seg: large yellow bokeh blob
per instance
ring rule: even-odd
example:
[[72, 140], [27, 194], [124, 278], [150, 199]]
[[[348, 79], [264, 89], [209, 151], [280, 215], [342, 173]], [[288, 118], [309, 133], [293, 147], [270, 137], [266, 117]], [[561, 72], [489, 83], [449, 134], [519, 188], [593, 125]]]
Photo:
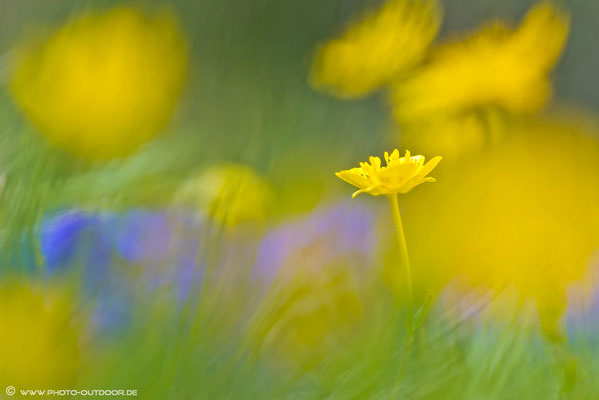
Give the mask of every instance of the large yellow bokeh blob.
[[50, 142], [76, 155], [92, 159], [104, 159], [126, 155], [157, 135], [169, 121], [180, 97], [186, 71], [187, 57], [186, 43], [176, 21], [170, 13], [163, 13], [147, 16], [132, 8], [120, 7], [105, 13], [84, 15], [68, 22], [43, 42], [23, 46], [17, 56], [16, 67], [11, 87], [16, 102]]
[[439, 176], [439, 183], [427, 191], [428, 196], [406, 199], [406, 228], [413, 256], [414, 272], [422, 288], [441, 287], [456, 276], [474, 285], [499, 290], [513, 285], [524, 298], [533, 298], [536, 302], [546, 329], [555, 330], [566, 301], [565, 290], [568, 285], [583, 277], [592, 254], [599, 246], [599, 144], [590, 131], [562, 121], [534, 121], [512, 126], [508, 137], [498, 145], [464, 161]]
[[81, 325], [73, 319], [73, 310], [68, 297], [61, 291], [55, 288], [45, 288], [35, 285], [11, 282], [0, 283], [0, 384], [3, 392], [5, 387], [10, 385], [18, 389], [68, 389], [73, 384], [81, 364], [80, 339]]

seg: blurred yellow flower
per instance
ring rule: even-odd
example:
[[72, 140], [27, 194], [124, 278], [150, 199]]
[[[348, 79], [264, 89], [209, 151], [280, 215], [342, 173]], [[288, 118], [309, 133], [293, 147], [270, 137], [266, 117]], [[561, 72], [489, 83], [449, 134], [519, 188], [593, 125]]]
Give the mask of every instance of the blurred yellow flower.
[[79, 367], [80, 357], [78, 345], [80, 327], [72, 319], [72, 309], [69, 305], [68, 298], [55, 289], [45, 289], [29, 284], [11, 282], [0, 283], [0, 314], [1, 318], [0, 341], [0, 384], [2, 388], [11, 385], [19, 389], [32, 389], [48, 387], [67, 387], [72, 384]]
[[441, 15], [438, 5], [435, 0], [389, 0], [381, 9], [367, 13], [361, 20], [353, 24], [339, 37], [320, 45], [316, 50], [310, 78], [312, 85], [317, 89], [342, 98], [358, 98], [366, 95], [392, 80], [396, 76], [405, 72], [420, 62], [425, 55], [439, 28]]
[[363, 315], [364, 298], [365, 294], [347, 266], [343, 265], [327, 265], [317, 274], [302, 273], [302, 269], [298, 267], [292, 277], [271, 294], [270, 301], [266, 301], [256, 327], [256, 331], [258, 343], [280, 349], [288, 356], [303, 359], [320, 354], [330, 348], [329, 345], [350, 332], [360, 320]]
[[403, 125], [397, 129], [396, 137], [407, 147], [422, 149], [427, 152], [439, 154], [443, 154], [444, 161], [453, 164], [463, 159], [468, 161], [473, 155], [482, 151], [488, 146], [496, 145], [507, 136], [506, 127], [516, 123], [513, 118], [509, 118], [506, 114], [493, 107], [485, 107], [474, 113], [463, 113], [458, 115], [433, 117]]
[[200, 210], [213, 217], [215, 221], [225, 225], [232, 226], [247, 222], [263, 220], [266, 216], [274, 198], [274, 193], [271, 185], [251, 168], [243, 165], [233, 164], [225, 164], [207, 169], [188, 181], [175, 193], [174, 200], [175, 204]]
[[426, 182], [434, 182], [435, 179], [427, 176], [437, 165], [443, 157], [437, 156], [424, 165], [425, 158], [421, 155], [415, 156], [411, 156], [407, 149], [404, 157], [399, 157], [399, 152], [396, 148], [391, 154], [385, 152], [384, 156], [387, 166], [381, 166], [381, 161], [379, 157], [370, 157], [369, 162], [361, 162], [359, 168], [354, 168], [337, 172], [335, 176], [361, 189], [353, 193], [352, 198], [361, 193], [368, 193], [375, 196], [380, 195], [389, 195], [408, 192], [416, 186]]
[[[529, 121], [521, 126], [509, 127], [515, 133], [500, 144], [471, 159], [444, 177], [441, 183], [416, 200], [406, 199], [406, 223], [411, 235], [412, 258], [419, 266], [415, 279], [422, 288], [442, 287], [455, 277], [462, 277], [471, 285], [499, 290], [513, 285], [522, 297], [536, 300], [544, 331], [552, 336], [557, 334], [557, 323], [566, 303], [565, 293], [567, 285], [583, 277], [593, 251], [599, 248], [599, 219], [597, 213], [599, 202], [599, 145], [596, 140], [597, 132], [572, 121]], [[434, 221], [434, 231], [429, 227], [426, 221]]]
[[568, 16], [552, 3], [542, 2], [531, 9], [517, 29], [510, 29], [500, 22], [491, 23], [467, 39], [444, 44], [434, 50], [430, 62], [422, 67], [413, 77], [403, 81], [398, 81], [393, 85], [392, 98], [395, 116], [402, 123], [427, 119], [431, 117], [454, 115], [475, 110], [482, 106], [494, 106], [517, 114], [534, 112], [540, 109], [551, 95], [551, 83], [548, 75], [563, 50], [569, 27]]
[[140, 145], [156, 136], [170, 120], [182, 90], [187, 65], [187, 51], [185, 41], [175, 19], [170, 13], [158, 13], [149, 18], [131, 7], [120, 7], [104, 13], [85, 14], [68, 22], [43, 42], [23, 47], [17, 56], [15, 73], [12, 82], [12, 92], [18, 105], [52, 143], [77, 155], [94, 159], [105, 159], [130, 153]]

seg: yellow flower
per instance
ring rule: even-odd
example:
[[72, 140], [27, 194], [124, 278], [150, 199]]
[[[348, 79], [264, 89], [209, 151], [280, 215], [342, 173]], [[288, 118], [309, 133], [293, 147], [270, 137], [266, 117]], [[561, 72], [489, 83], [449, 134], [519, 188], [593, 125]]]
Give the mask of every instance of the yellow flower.
[[437, 156], [424, 165], [425, 158], [421, 155], [415, 156], [411, 156], [407, 149], [404, 157], [399, 157], [399, 152], [396, 148], [391, 154], [385, 152], [384, 156], [387, 166], [381, 166], [381, 161], [379, 157], [370, 157], [369, 162], [361, 162], [360, 167], [342, 171], [336, 173], [337, 177], [361, 189], [352, 194], [352, 198], [361, 193], [368, 193], [375, 196], [383, 194], [388, 195], [400, 193], [406, 193], [416, 186], [426, 182], [434, 182], [435, 179], [427, 176], [437, 165], [443, 157]]
[[0, 341], [0, 384], [2, 388], [11, 385], [18, 389], [52, 387], [67, 387], [73, 382], [80, 364], [79, 344], [80, 328], [73, 320], [73, 311], [67, 298], [55, 289], [45, 290], [35, 285], [11, 282], [0, 283], [0, 314], [1, 318]]
[[[545, 331], [557, 328], [557, 322], [565, 306], [567, 285], [582, 278], [594, 252], [599, 248], [599, 184], [599, 146], [596, 128], [590, 129], [591, 124], [577, 115], [576, 119], [529, 121], [521, 126], [505, 127], [512, 134], [498, 145], [459, 165], [428, 193], [415, 199], [405, 199], [406, 227], [410, 232], [412, 257], [421, 268], [415, 269], [415, 280], [420, 288], [442, 287], [456, 276], [475, 286], [501, 290], [513, 284], [523, 298], [532, 298], [536, 301]], [[434, 229], [429, 228], [428, 221], [434, 221]]]
[[94, 159], [105, 159], [130, 153], [140, 145], [156, 136], [170, 120], [182, 90], [187, 62], [186, 44], [175, 19], [168, 13], [159, 13], [149, 17], [130, 7], [120, 7], [105, 13], [89, 14], [69, 21], [45, 41], [31, 45], [22, 46], [18, 55], [11, 87], [16, 102], [50, 142], [77, 155]]
[[435, 0], [390, 0], [379, 10], [369, 13], [356, 23], [350, 26], [342, 36], [322, 44], [317, 48], [311, 72], [311, 83], [317, 89], [342, 98], [358, 98], [366, 95], [392, 80], [396, 76], [415, 66], [425, 55], [439, 28], [441, 13]]
[[550, 3], [543, 2], [531, 9], [518, 28], [510, 29], [500, 22], [491, 23], [467, 39], [446, 44], [434, 50], [430, 62], [409, 79], [397, 82], [393, 87], [392, 99], [396, 117], [401, 123], [426, 120], [432, 116], [449, 116], [472, 111], [485, 106], [494, 106], [517, 114], [537, 112], [546, 102], [551, 94], [551, 83], [548, 76], [562, 51], [567, 37], [569, 24], [567, 15]]
[[176, 192], [174, 199], [175, 203], [181, 205], [198, 209], [211, 216], [219, 223], [230, 226], [253, 221], [258, 221], [264, 219], [272, 202], [274, 194], [271, 186], [264, 178], [260, 176], [252, 169], [243, 165], [229, 164], [209, 168], [188, 181]]

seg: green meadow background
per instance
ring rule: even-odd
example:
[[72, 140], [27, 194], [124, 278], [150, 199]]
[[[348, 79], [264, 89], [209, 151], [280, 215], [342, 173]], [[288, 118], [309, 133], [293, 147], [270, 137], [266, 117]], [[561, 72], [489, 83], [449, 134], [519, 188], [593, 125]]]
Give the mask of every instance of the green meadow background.
[[[0, 166], [13, 172], [4, 187], [2, 217], [8, 268], [21, 268], [23, 257], [41, 257], [20, 251], [22, 241], [33, 243], [40, 217], [50, 209], [81, 204], [117, 209], [132, 207], [159, 207], [168, 203], [176, 187], [196, 170], [221, 162], [247, 163], [269, 179], [277, 191], [279, 204], [272, 210], [274, 222], [337, 199], [349, 197], [352, 190], [332, 174], [398, 145], [384, 92], [359, 101], [341, 101], [315, 91], [306, 83], [313, 47], [341, 30], [362, 8], [381, 2], [350, 0], [191, 0], [164, 2], [133, 2], [147, 7], [168, 6], [176, 11], [190, 44], [190, 68], [182, 102], [165, 135], [148, 144], [129, 158], [96, 165], [74, 160], [49, 147], [19, 113], [5, 90], [0, 95]], [[172, 304], [153, 303], [136, 318], [132, 329], [115, 340], [95, 344], [89, 356], [92, 361], [76, 385], [93, 388], [136, 388], [141, 399], [498, 399], [599, 399], [598, 339], [592, 335], [571, 339], [563, 346], [547, 341], [534, 328], [534, 310], [528, 307], [499, 321], [488, 320], [464, 324], [433, 307], [406, 360], [402, 356], [405, 313], [383, 286], [376, 289], [380, 296], [369, 304], [365, 322], [341, 345], [331, 347], [326, 355], [280, 368], [276, 354], [256, 350], [246, 337], [250, 327], [244, 323], [243, 298], [252, 296], [250, 285], [233, 296], [224, 298], [208, 290], [199, 301], [176, 313]], [[563, 57], [552, 74], [555, 85], [554, 104], [599, 113], [599, 48], [597, 44], [599, 1], [571, 0], [562, 3], [571, 14], [571, 30]], [[15, 44], [33, 32], [53, 28], [75, 13], [122, 4], [117, 1], [88, 1], [0, 0], [0, 57], [5, 60]], [[445, 0], [441, 39], [470, 30], [489, 18], [512, 19], [515, 26], [534, 1], [510, 0]], [[0, 73], [5, 79], [8, 66], [0, 64]], [[491, 302], [510, 301], [508, 294]]]

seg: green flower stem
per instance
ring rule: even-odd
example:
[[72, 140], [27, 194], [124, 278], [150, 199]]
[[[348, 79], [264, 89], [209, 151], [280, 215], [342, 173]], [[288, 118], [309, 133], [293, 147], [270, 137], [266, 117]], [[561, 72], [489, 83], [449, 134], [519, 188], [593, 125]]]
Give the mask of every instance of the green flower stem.
[[406, 315], [406, 335], [404, 339], [403, 353], [400, 362], [398, 371], [395, 380], [395, 386], [394, 390], [399, 391], [401, 386], [400, 383], [403, 379], [407, 366], [408, 359], [410, 354], [415, 332], [413, 322], [413, 308], [414, 298], [413, 291], [412, 276], [406, 240], [398, 204], [398, 194], [392, 194], [388, 196], [392, 211], [396, 234], [396, 237], [402, 259], [402, 263], [405, 270], [405, 275], [408, 298], [408, 305]]
[[405, 267], [405, 275], [409, 304], [412, 305], [414, 298], [413, 291], [412, 276], [408, 252], [406, 240], [399, 209], [398, 202], [398, 194], [392, 194], [388, 196], [392, 211], [394, 223], [395, 224], [396, 236], [402, 258], [404, 269]]

